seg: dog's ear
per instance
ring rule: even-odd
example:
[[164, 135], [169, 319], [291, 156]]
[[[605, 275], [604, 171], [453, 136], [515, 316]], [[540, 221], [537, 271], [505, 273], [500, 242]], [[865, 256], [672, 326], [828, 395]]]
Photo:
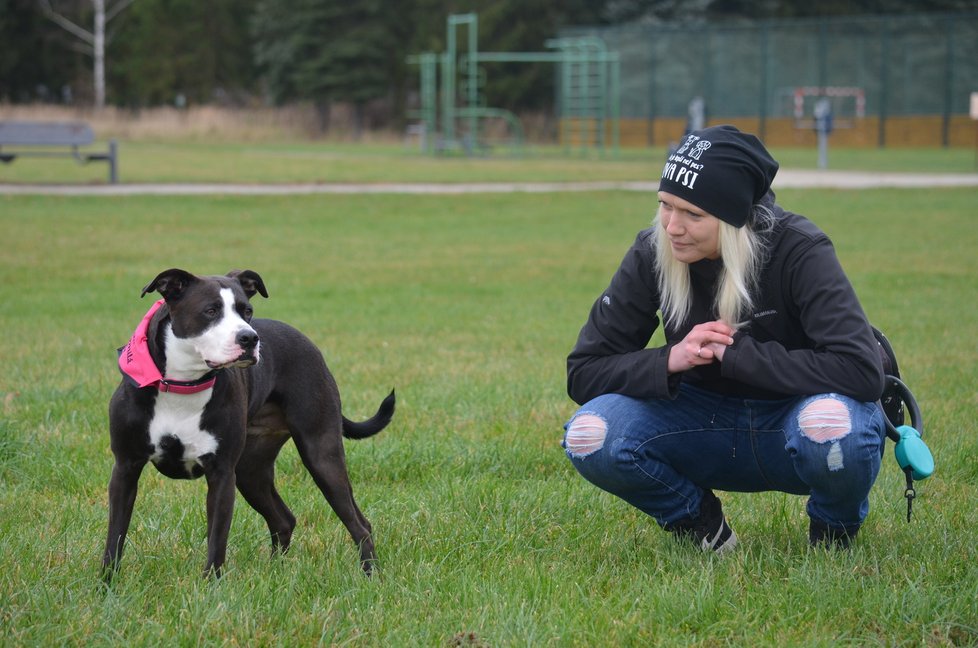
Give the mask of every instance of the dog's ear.
[[179, 299], [185, 290], [189, 285], [197, 280], [196, 276], [186, 271], [177, 268], [173, 268], [162, 272], [153, 280], [142, 289], [141, 298], [151, 291], [157, 291], [168, 301]]
[[267, 299], [268, 294], [262, 279], [256, 272], [249, 270], [233, 270], [226, 275], [239, 281], [247, 296], [250, 300], [256, 293]]

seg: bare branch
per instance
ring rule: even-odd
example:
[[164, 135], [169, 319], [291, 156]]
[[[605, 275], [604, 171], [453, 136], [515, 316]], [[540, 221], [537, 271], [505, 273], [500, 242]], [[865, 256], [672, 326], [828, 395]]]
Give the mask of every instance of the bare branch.
[[[54, 10], [51, 0], [37, 0], [39, 6], [46, 17], [77, 37], [78, 41], [72, 42], [72, 49], [90, 54], [93, 59], [94, 104], [97, 109], [102, 109], [105, 101], [105, 67], [106, 23], [132, 4], [136, 0], [108, 0], [112, 5], [106, 12], [106, 0], [91, 0], [94, 10], [93, 31], [89, 32]], [[114, 30], [109, 35], [110, 40]]]
[[39, 4], [45, 16], [60, 26], [64, 29], [94, 47], [94, 37], [92, 33], [85, 30], [55, 11], [52, 7], [49, 0], [39, 0]]
[[106, 11], [106, 22], [111, 21], [116, 16], [129, 6], [135, 2], [135, 0], [121, 0]]

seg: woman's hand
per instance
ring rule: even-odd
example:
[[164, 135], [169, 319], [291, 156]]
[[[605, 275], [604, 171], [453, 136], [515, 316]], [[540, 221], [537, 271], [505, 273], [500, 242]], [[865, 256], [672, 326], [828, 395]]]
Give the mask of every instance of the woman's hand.
[[688, 370], [696, 366], [705, 365], [722, 360], [726, 347], [733, 343], [734, 329], [720, 320], [695, 325], [683, 340], [671, 348], [668, 361], [668, 373], [675, 373]]

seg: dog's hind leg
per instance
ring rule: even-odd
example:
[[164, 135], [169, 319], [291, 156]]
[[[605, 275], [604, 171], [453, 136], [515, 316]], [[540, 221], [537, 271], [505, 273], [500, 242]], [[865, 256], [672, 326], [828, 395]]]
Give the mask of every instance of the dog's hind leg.
[[245, 499], [265, 520], [269, 530], [274, 551], [284, 552], [288, 549], [296, 521], [295, 517], [279, 495], [274, 485], [274, 467], [276, 458], [288, 435], [276, 435], [250, 436], [236, 468], [236, 476], [237, 488]]
[[362, 569], [369, 575], [372, 570], [377, 557], [371, 533], [371, 526], [362, 513], [355, 502], [345, 463], [345, 456], [337, 420], [335, 433], [313, 434], [292, 434], [302, 460], [330, 505], [347, 529], [359, 549]]

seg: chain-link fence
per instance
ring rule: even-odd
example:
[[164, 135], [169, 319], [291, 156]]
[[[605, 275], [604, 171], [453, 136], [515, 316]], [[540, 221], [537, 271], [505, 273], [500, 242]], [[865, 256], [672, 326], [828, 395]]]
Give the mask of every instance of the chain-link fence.
[[845, 144], [868, 146], [909, 145], [934, 146], [972, 146], [975, 126], [968, 116], [970, 94], [978, 91], [978, 12], [811, 19], [675, 26], [643, 25], [566, 29], [561, 36], [599, 35], [610, 50], [619, 52], [621, 63], [621, 143], [661, 145], [680, 136], [686, 125], [690, 103], [697, 98], [704, 100], [707, 123], [734, 123], [779, 144], [812, 143], [812, 107], [821, 97], [830, 99], [837, 128], [832, 138]]

